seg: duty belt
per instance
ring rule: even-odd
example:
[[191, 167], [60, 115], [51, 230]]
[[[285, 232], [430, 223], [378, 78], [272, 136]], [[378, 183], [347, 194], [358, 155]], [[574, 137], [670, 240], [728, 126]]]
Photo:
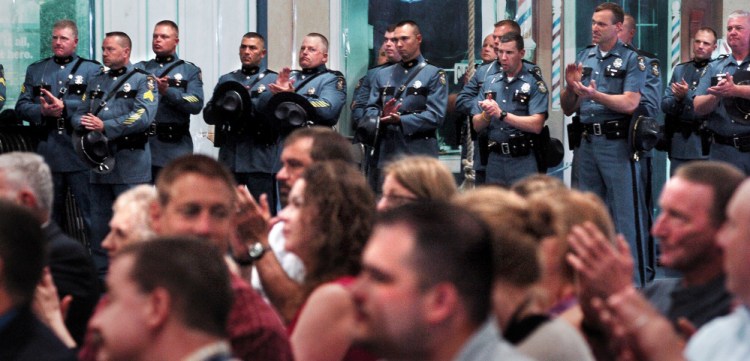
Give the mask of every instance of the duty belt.
[[183, 135], [189, 134], [189, 124], [165, 123], [160, 123], [154, 122], [149, 126], [148, 136], [157, 136], [160, 140], [165, 141], [179, 141]]
[[417, 132], [410, 135], [405, 135], [405, 137], [411, 140], [419, 139], [436, 138], [436, 132], [435, 130], [431, 130], [429, 131]]
[[504, 155], [508, 155], [512, 157], [522, 157], [530, 154], [533, 147], [533, 142], [529, 136], [520, 136], [509, 139], [508, 142], [498, 142], [490, 141], [488, 145], [488, 149], [493, 152]]
[[726, 137], [713, 132], [712, 136], [713, 142], [719, 144], [731, 146], [737, 149], [742, 152], [750, 152], [750, 135], [736, 136], [728, 136]]
[[622, 139], [627, 137], [627, 132], [629, 124], [629, 120], [625, 119], [623, 120], [613, 120], [595, 123], [584, 123], [582, 124], [584, 136], [593, 135], [599, 136], [604, 135], [608, 139]]
[[139, 149], [144, 149], [148, 141], [148, 135], [145, 133], [138, 134], [134, 134], [121, 137], [115, 140], [118, 152], [119, 150], [128, 149], [132, 150]]

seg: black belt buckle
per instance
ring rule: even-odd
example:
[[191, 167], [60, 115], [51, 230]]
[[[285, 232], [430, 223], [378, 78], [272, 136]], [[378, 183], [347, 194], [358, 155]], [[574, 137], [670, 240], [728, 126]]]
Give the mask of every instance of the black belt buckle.
[[506, 155], [510, 154], [510, 147], [509, 143], [501, 143], [500, 145], [501, 149], [501, 153], [505, 155]]
[[593, 133], [598, 136], [602, 135], [601, 123], [593, 123], [592, 125]]
[[56, 127], [58, 134], [63, 134], [63, 132], [65, 129], [65, 119], [61, 117], [56, 119]]

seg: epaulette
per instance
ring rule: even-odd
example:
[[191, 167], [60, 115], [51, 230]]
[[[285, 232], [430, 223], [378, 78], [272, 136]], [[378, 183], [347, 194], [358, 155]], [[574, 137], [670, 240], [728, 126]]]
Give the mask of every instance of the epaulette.
[[641, 49], [636, 49], [639, 55], [647, 57], [652, 59], [656, 59], [657, 58], [655, 54], [649, 52]]
[[528, 69], [528, 72], [533, 75], [533, 76], [536, 80], [541, 81], [543, 80], [541, 75], [541, 71], [540, 67], [535, 65], [534, 67]]
[[278, 74], [277, 72], [269, 69], [265, 69], [263, 72], [263, 73], [270, 74]]
[[42, 59], [35, 62], [29, 65], [33, 65], [41, 63], [52, 59], [52, 57], [48, 57], [43, 59]]
[[97, 61], [92, 59], [89, 59], [81, 57], [79, 58], [84, 62], [89, 62], [93, 63], [97, 65], [101, 65], [101, 63]]
[[536, 63], [529, 61], [525, 59], [522, 59], [522, 62], [527, 64], [536, 66]]
[[379, 68], [388, 66], [393, 65], [393, 63], [387, 62], [386, 63], [375, 65], [367, 69], [370, 70], [371, 70]]
[[334, 75], [338, 77], [344, 77], [344, 74], [339, 71], [335, 70], [328, 69], [328, 72], [333, 74]]
[[713, 62], [718, 60], [722, 60], [726, 59], [729, 55], [730, 54], [721, 54], [716, 58], [709, 61], [709, 62]]
[[142, 69], [133, 67], [133, 71], [136, 72], [141, 73], [147, 76], [152, 76], [154, 75]]
[[592, 48], [596, 46], [596, 44], [591, 44], [587, 46], [586, 45], [585, 49]]
[[632, 45], [623, 43], [623, 45], [624, 47], [637, 53], [640, 55], [639, 50], [637, 49], [633, 46]]

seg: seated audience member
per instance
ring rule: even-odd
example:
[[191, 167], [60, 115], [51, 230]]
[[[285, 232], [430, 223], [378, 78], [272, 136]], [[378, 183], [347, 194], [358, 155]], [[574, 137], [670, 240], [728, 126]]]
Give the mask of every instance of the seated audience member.
[[726, 272], [726, 285], [728, 290], [737, 297], [740, 304], [728, 315], [716, 318], [703, 326], [689, 340], [686, 346], [665, 317], [659, 314], [647, 300], [631, 286], [626, 287], [599, 303], [599, 317], [608, 328], [610, 333], [619, 337], [619, 344], [629, 346], [620, 353], [628, 355], [631, 359], [661, 361], [689, 360], [694, 361], [714, 360], [731, 361], [746, 360], [750, 358], [750, 344], [747, 331], [750, 327], [750, 265], [747, 261], [750, 257], [750, 240], [747, 236], [750, 232], [750, 181], [744, 181], [732, 197], [727, 207], [727, 217], [716, 237], [719, 245], [724, 252], [723, 268]]
[[370, 350], [381, 358], [404, 360], [529, 360], [502, 339], [490, 315], [493, 271], [492, 240], [489, 229], [478, 217], [464, 209], [444, 202], [427, 201], [409, 204], [386, 211], [380, 216], [363, 254], [362, 270], [352, 289], [352, 296], [356, 305], [356, 343]]
[[110, 231], [102, 242], [102, 246], [107, 252], [109, 258], [115, 256], [119, 250], [123, 247], [133, 243], [149, 240], [155, 236], [151, 223], [149, 211], [153, 203], [157, 201], [157, 192], [154, 186], [148, 185], [140, 185], [130, 189], [118, 196], [113, 205], [113, 216], [109, 223]]
[[[726, 218], [726, 207], [732, 194], [744, 179], [744, 174], [729, 164], [713, 161], [695, 161], [680, 167], [664, 187], [659, 200], [662, 211], [652, 229], [652, 233], [659, 238], [662, 251], [661, 259], [664, 266], [680, 271], [682, 278], [659, 280], [647, 286], [643, 291], [646, 298], [683, 333], [688, 336], [698, 327], [715, 318], [731, 312], [733, 298], [725, 286], [725, 271], [722, 267], [724, 254], [717, 240], [718, 231]], [[583, 232], [572, 240], [577, 253], [571, 257], [574, 266], [579, 270], [583, 284], [604, 299], [621, 290], [633, 286], [627, 277], [619, 273], [613, 273], [611, 269], [626, 269], [632, 262], [629, 254], [617, 253], [612, 248], [602, 246], [601, 237], [594, 232]], [[588, 323], [596, 327], [595, 313]]]
[[458, 192], [454, 177], [448, 168], [442, 162], [437, 159], [425, 156], [406, 156], [386, 165], [384, 172], [384, 180], [382, 188], [382, 195], [377, 205], [379, 211], [385, 210], [417, 200], [421, 201], [425, 200], [448, 201]]
[[581, 334], [567, 322], [560, 318], [551, 319], [544, 308], [536, 301], [535, 286], [541, 275], [541, 267], [538, 258], [541, 236], [536, 231], [531, 221], [531, 210], [527, 201], [513, 192], [497, 187], [485, 186], [456, 196], [455, 203], [477, 213], [492, 229], [494, 252], [493, 310], [501, 330], [503, 338], [516, 345], [520, 351], [540, 361], [551, 360], [565, 360], [576, 361], [593, 360], [593, 356]]
[[[174, 160], [161, 171], [156, 181], [157, 201], [151, 203], [150, 216], [151, 224], [155, 233], [160, 236], [196, 237], [209, 241], [224, 254], [228, 254], [230, 238], [237, 230], [239, 218], [237, 203], [237, 191], [234, 179], [230, 172], [214, 159], [201, 155], [187, 155]], [[243, 360], [292, 360], [291, 350], [285, 330], [277, 315], [247, 283], [242, 280], [238, 274], [230, 273], [231, 285], [234, 295], [234, 299], [227, 326], [227, 335], [232, 347], [232, 354]], [[93, 360], [96, 354], [96, 345], [90, 345], [94, 340], [87, 338], [83, 349], [79, 355], [80, 360]], [[232, 269], [237, 268], [229, 258], [226, 265]], [[112, 246], [117, 253], [119, 243], [113, 239]]]
[[537, 173], [527, 176], [516, 182], [511, 186], [511, 190], [524, 197], [528, 197], [535, 193], [548, 191], [553, 192], [559, 192], [568, 189], [564, 182], [559, 178], [544, 174]]
[[[126, 245], [147, 240], [154, 236], [150, 223], [149, 214], [150, 205], [156, 200], [156, 189], [150, 185], [139, 185], [120, 194], [113, 205], [113, 217], [110, 223], [110, 231], [102, 243], [102, 247], [107, 253], [109, 259], [115, 256], [119, 250]], [[63, 317], [53, 300], [48, 300], [44, 308], [46, 317], [53, 320]], [[79, 352], [79, 359], [84, 360], [92, 360], [96, 358], [95, 350], [90, 342], [83, 344]], [[61, 339], [66, 339], [71, 336], [65, 329], [52, 326], [52, 328]], [[107, 297], [105, 293], [94, 310], [94, 315], [103, 306]], [[87, 328], [86, 337], [91, 337], [91, 330]]]
[[[239, 222], [244, 220], [242, 212], [247, 211], [238, 206], [237, 195], [238, 190], [233, 175], [217, 161], [207, 156], [197, 154], [184, 156], [174, 160], [161, 171], [156, 181], [158, 200], [151, 208], [151, 218], [154, 231], [160, 236], [189, 236], [208, 240], [224, 254], [230, 254], [230, 241], [244, 225]], [[291, 350], [284, 327], [275, 311], [265, 302], [239, 274], [232, 272], [231, 277], [234, 294], [234, 303], [230, 313], [227, 331], [234, 355], [243, 360], [293, 360]], [[247, 190], [243, 187], [243, 196], [252, 197]], [[234, 262], [228, 257], [228, 263], [235, 267]]]
[[[12, 152], [0, 155], [0, 197], [25, 207], [31, 211], [42, 225], [46, 244], [49, 269], [60, 300], [68, 305], [64, 324], [75, 343], [80, 343], [86, 330], [86, 326], [100, 295], [99, 282], [90, 257], [82, 244], [65, 234], [51, 217], [53, 198], [53, 183], [50, 168], [38, 154], [23, 152]], [[41, 319], [48, 320], [44, 315], [39, 315]], [[66, 340], [69, 347], [74, 344]], [[51, 323], [47, 325], [55, 329]]]
[[228, 361], [232, 360], [230, 348], [226, 333], [228, 316], [232, 305], [233, 292], [230, 283], [230, 276], [221, 251], [201, 239], [166, 238], [126, 246], [113, 258], [107, 279], [108, 299], [91, 320], [91, 327], [100, 345], [99, 358], [112, 361], [125, 360], [197, 360]]
[[[245, 278], [250, 277], [254, 288], [260, 292], [273, 305], [284, 321], [288, 322], [296, 316], [303, 299], [304, 288], [301, 284], [305, 273], [304, 267], [298, 256], [285, 250], [285, 238], [282, 231], [285, 222], [281, 221], [275, 223], [269, 232], [266, 243], [261, 243], [255, 238], [243, 239], [241, 244], [234, 244], [233, 251], [237, 254], [241, 254], [247, 260], [251, 249], [262, 250], [270, 247], [273, 252], [256, 252], [248, 259], [247, 266], [241, 269]], [[338, 160], [348, 163], [354, 164], [350, 141], [340, 134], [327, 127], [304, 127], [293, 131], [285, 140], [280, 158], [281, 168], [276, 175], [281, 203], [285, 207], [292, 186], [308, 166], [316, 162], [327, 160]], [[257, 204], [253, 198], [240, 205], [249, 211], [255, 211], [254, 217], [270, 221], [270, 207], [263, 196]]]
[[31, 310], [31, 304], [37, 284], [41, 279], [45, 261], [44, 236], [37, 216], [26, 209], [5, 200], [0, 200], [0, 360], [28, 361], [45, 360], [75, 360], [75, 354], [48, 328], [35, 317]]
[[542, 236], [539, 247], [539, 257], [541, 265], [541, 275], [539, 286], [547, 304], [546, 308], [551, 315], [556, 316], [562, 314], [577, 304], [578, 285], [573, 267], [567, 263], [566, 258], [571, 249], [567, 239], [574, 226], [588, 221], [593, 223], [605, 233], [614, 236], [611, 220], [606, 208], [599, 198], [592, 193], [586, 193], [566, 189], [562, 191], [550, 192], [543, 191], [532, 194], [529, 199], [531, 209], [530, 214], [531, 226]]
[[[616, 242], [621, 252], [628, 251], [627, 244], [621, 236], [616, 236], [613, 222], [605, 204], [593, 193], [571, 190], [563, 192], [540, 192], [529, 198], [532, 228], [542, 236], [539, 253], [542, 267], [542, 276], [539, 285], [540, 292], [545, 295], [549, 312], [567, 321], [586, 336], [590, 347], [596, 359], [601, 359], [599, 355], [607, 350], [596, 349], [594, 342], [586, 332], [590, 329], [589, 324], [582, 322], [584, 313], [591, 313], [590, 304], [591, 297], [599, 295], [578, 282], [579, 276], [570, 265], [565, 262], [570, 256], [572, 248], [569, 239], [583, 225], [600, 233], [603, 246], [610, 247]], [[612, 267], [609, 272], [625, 275], [632, 275], [632, 262], [628, 267], [618, 268]], [[628, 277], [628, 283], [633, 281]]]
[[[292, 187], [287, 206], [279, 212], [278, 219], [284, 222], [284, 235], [286, 239], [286, 249], [300, 257], [306, 270], [303, 286], [303, 305], [287, 327], [296, 360], [376, 360], [359, 349], [350, 347], [355, 319], [354, 305], [346, 289], [359, 271], [361, 252], [370, 233], [375, 214], [374, 197], [363, 175], [348, 163], [337, 161], [324, 161], [311, 164]], [[256, 229], [256, 236], [264, 243], [266, 225]]]

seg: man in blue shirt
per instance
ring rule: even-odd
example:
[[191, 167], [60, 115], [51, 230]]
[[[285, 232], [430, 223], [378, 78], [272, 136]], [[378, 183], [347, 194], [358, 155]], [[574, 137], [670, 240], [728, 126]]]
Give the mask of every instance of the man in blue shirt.
[[733, 80], [743, 74], [746, 78], [750, 69], [750, 12], [743, 10], [738, 10], [731, 13], [728, 18], [726, 40], [733, 53], [724, 58], [714, 61], [703, 75], [695, 92], [694, 103], [694, 111], [699, 115], [708, 115], [708, 127], [712, 133], [713, 142], [708, 159], [725, 161], [735, 165], [746, 173], [750, 173], [750, 124], [750, 115], [747, 110], [743, 112], [738, 109], [738, 104], [745, 104], [745, 110], [750, 100], [750, 86], [745, 83], [739, 84]]
[[380, 117], [381, 129], [379, 142], [376, 146], [377, 168], [381, 169], [391, 160], [405, 154], [419, 154], [438, 157], [437, 129], [441, 126], [444, 120], [447, 106], [448, 88], [445, 74], [443, 70], [427, 62], [421, 53], [422, 36], [418, 26], [415, 22], [408, 20], [397, 24], [393, 36], [402, 61], [380, 71], [372, 84], [366, 115]]
[[151, 126], [149, 141], [151, 149], [152, 165], [152, 184], [160, 170], [170, 161], [182, 155], [193, 153], [193, 143], [189, 131], [191, 114], [199, 114], [202, 108], [204, 96], [201, 69], [195, 65], [179, 58], [176, 53], [176, 48], [179, 42], [179, 29], [176, 23], [169, 20], [162, 20], [155, 25], [152, 38], [152, 48], [156, 56], [154, 59], [137, 63], [136, 67], [154, 75], [160, 98], [158, 110], [154, 121]]
[[603, 3], [596, 7], [592, 19], [592, 39], [594, 43], [578, 54], [576, 63], [568, 64], [565, 71], [566, 86], [561, 95], [561, 105], [566, 116], [575, 113], [580, 117], [580, 128], [573, 130], [569, 136], [573, 139], [580, 137], [580, 143], [575, 146], [572, 180], [573, 186], [586, 191], [592, 191], [603, 199], [608, 206], [618, 231], [630, 242], [641, 283], [645, 283], [645, 261], [644, 244], [646, 237], [646, 228], [643, 219], [645, 210], [638, 194], [639, 164], [632, 160], [632, 151], [628, 145], [627, 136], [630, 119], [641, 100], [641, 90], [645, 87], [646, 71], [646, 61], [631, 48], [622, 43], [617, 36], [624, 20], [624, 13], [621, 7], [613, 3]]
[[277, 72], [261, 68], [261, 64], [266, 55], [265, 40], [261, 33], [249, 32], [243, 35], [239, 49], [241, 68], [220, 77], [217, 86], [229, 82], [238, 82], [248, 89], [253, 109], [247, 114], [247, 119], [240, 120], [234, 127], [226, 126], [225, 121], [216, 111], [216, 99], [210, 99], [204, 110], [204, 119], [206, 123], [216, 125], [216, 132], [226, 132], [219, 136], [224, 138], [222, 143], [215, 143], [219, 148], [219, 160], [233, 173], [238, 184], [244, 184], [257, 201], [262, 194], [266, 194], [273, 213], [275, 214], [277, 200], [275, 176], [281, 166], [279, 161], [281, 149], [281, 139], [278, 133], [267, 127], [263, 127], [266, 119], [266, 106], [272, 95], [269, 87], [277, 80]]
[[89, 168], [75, 153], [71, 138], [71, 119], [81, 104], [89, 81], [102, 69], [98, 62], [78, 57], [75, 52], [78, 42], [78, 29], [76, 23], [70, 20], [59, 20], [53, 26], [51, 44], [53, 56], [33, 63], [27, 69], [26, 76], [15, 109], [17, 116], [41, 128], [42, 138], [36, 150], [51, 168], [54, 185], [54, 201], [52, 216], [57, 224], [65, 224], [65, 199], [69, 188], [82, 215], [86, 230], [90, 230], [91, 224], [89, 181]]
[[103, 133], [108, 139], [109, 152], [113, 155], [115, 162], [114, 168], [103, 172], [91, 172], [90, 182], [92, 221], [92, 255], [100, 276], [105, 276], [107, 267], [107, 254], [101, 247], [101, 242], [109, 231], [108, 223], [112, 216], [112, 205], [117, 196], [133, 186], [151, 181], [151, 155], [146, 132], [152, 123], [158, 107], [158, 95], [154, 77], [135, 67], [130, 63], [131, 40], [127, 34], [120, 32], [109, 32], [102, 43], [103, 62], [108, 69], [93, 77], [86, 90], [86, 98], [72, 118], [73, 131], [85, 132], [96, 131]]
[[708, 159], [707, 150], [704, 155], [702, 138], [704, 123], [708, 118], [704, 116], [699, 116], [695, 113], [692, 100], [696, 88], [702, 75], [708, 68], [712, 53], [716, 48], [716, 33], [712, 28], [704, 27], [696, 32], [693, 42], [693, 60], [679, 64], [674, 68], [669, 87], [665, 89], [661, 107], [665, 114], [665, 133], [669, 140], [670, 173], [674, 174], [678, 167], [691, 160]]
[[519, 33], [511, 32], [501, 36], [496, 52], [503, 71], [484, 82], [479, 94], [486, 94], [485, 99], [475, 104], [472, 120], [476, 131], [487, 128], [489, 132], [489, 146], [490, 152], [487, 165], [487, 182], [501, 184], [508, 186], [521, 179], [538, 171], [536, 159], [533, 149], [533, 136], [541, 131], [547, 116], [547, 108], [548, 98], [546, 85], [523, 66], [522, 59], [525, 53], [523, 38]]

